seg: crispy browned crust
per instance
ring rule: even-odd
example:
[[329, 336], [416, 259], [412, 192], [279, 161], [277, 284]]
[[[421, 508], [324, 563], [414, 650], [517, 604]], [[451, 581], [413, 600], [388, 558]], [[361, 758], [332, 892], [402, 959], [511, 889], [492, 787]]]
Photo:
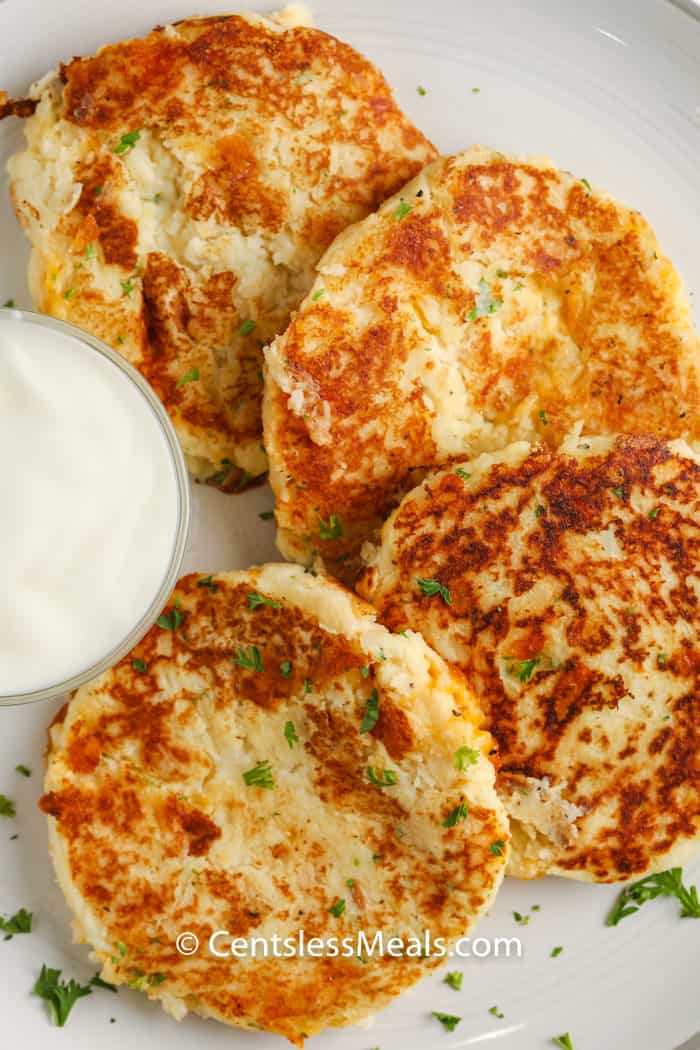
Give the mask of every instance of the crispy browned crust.
[[[43, 243], [37, 305], [100, 335], [139, 367], [156, 389], [179, 429], [192, 462], [209, 459], [209, 479], [221, 488], [240, 489], [265, 468], [260, 450], [261, 346], [286, 326], [290, 312], [308, 288], [310, 268], [345, 225], [361, 218], [436, 155], [434, 149], [399, 110], [381, 73], [352, 48], [313, 28], [275, 29], [269, 22], [235, 15], [182, 21], [175, 32], [159, 26], [146, 37], [103, 47], [94, 57], [77, 58], [61, 67], [57, 117], [85, 133], [85, 145], [73, 177], [83, 188], [75, 205], [61, 218], [47, 251], [46, 230], [33, 230], [37, 202], [20, 192], [15, 202], [33, 239]], [[139, 221], [123, 212], [119, 195], [127, 186], [126, 153], [117, 152], [122, 134], [149, 133], [176, 167], [195, 155], [174, 203], [186, 220], [212, 223], [201, 236], [232, 229], [253, 240], [235, 271], [212, 263], [210, 272], [194, 271], [185, 260], [154, 249], [139, 256]], [[283, 297], [253, 286], [245, 271], [257, 267], [261, 250], [267, 253], [267, 269], [290, 270]], [[117, 268], [129, 292], [110, 295], [92, 279], [92, 267], [84, 264], [86, 246], [97, 248], [96, 264]], [[240, 335], [242, 321], [256, 321], [255, 333]], [[200, 379], [182, 384], [182, 376], [197, 368]]]
[[[618, 438], [609, 454], [588, 454], [584, 438], [579, 458], [542, 448], [466, 478], [444, 471], [408, 495], [384, 528], [381, 555], [361, 577], [360, 590], [377, 604], [382, 620], [393, 630], [419, 629], [437, 650], [457, 663], [485, 704], [488, 726], [499, 742], [503, 775], [513, 783], [527, 776], [563, 786], [563, 798], [581, 809], [577, 834], [549, 854], [538, 870], [604, 881], [624, 879], [666, 866], [671, 850], [691, 850], [700, 830], [700, 603], [698, 583], [700, 560], [700, 465], [651, 437]], [[421, 594], [418, 578], [437, 579], [449, 589], [452, 604]], [[620, 553], [606, 557], [601, 541], [609, 532]]]
[[30, 99], [13, 99], [4, 91], [0, 91], [0, 120], [8, 116], [15, 116], [19, 118], [25, 118], [33, 114], [36, 108], [37, 104], [36, 100]]
[[[370, 734], [359, 733], [365, 701], [374, 684], [382, 653], [370, 658], [354, 639], [322, 629], [315, 618], [291, 603], [248, 609], [248, 595], [261, 585], [254, 573], [216, 576], [207, 586], [195, 575], [182, 579], [168, 608], [184, 617], [175, 633], [155, 626], [133, 652], [101, 680], [77, 694], [50, 755], [48, 787], [40, 806], [55, 822], [74, 891], [105, 931], [97, 951], [112, 980], [129, 981], [136, 974], [168, 974], [161, 990], [186, 1000], [191, 1008], [227, 1022], [267, 1028], [301, 1044], [305, 1033], [369, 1011], [411, 984], [438, 960], [377, 958], [269, 959], [246, 963], [212, 957], [206, 949], [187, 959], [173, 945], [178, 932], [193, 931], [203, 944], [216, 928], [240, 936], [291, 927], [313, 935], [353, 936], [359, 930], [395, 929], [406, 900], [412, 902], [411, 918], [434, 935], [458, 936], [494, 893], [505, 863], [489, 851], [490, 841], [509, 838], [492, 786], [469, 799], [469, 832], [442, 828], [454, 799], [444, 781], [455, 776], [449, 743], [419, 741], [405, 710], [381, 687], [380, 717]], [[380, 740], [387, 751], [383, 763], [398, 770], [440, 758], [443, 783], [407, 805], [396, 793], [373, 786], [365, 774], [370, 750]], [[241, 787], [240, 773], [228, 775], [235, 749], [252, 747], [268, 721], [290, 767], [283, 775], [275, 768], [276, 790]], [[329, 913], [329, 882], [340, 869], [350, 903], [341, 921]], [[260, 672], [236, 665], [235, 655], [256, 645], [265, 668]], [[413, 836], [418, 813], [431, 808], [431, 846]], [[329, 845], [327, 826], [348, 828], [340, 840], [349, 856], [338, 857]], [[285, 717], [293, 718], [300, 740], [291, 751], [281, 735]], [[308, 815], [299, 799], [318, 798], [323, 808], [318, 824]], [[328, 698], [350, 682], [352, 702], [339, 705]], [[481, 732], [482, 763], [493, 741]], [[190, 684], [173, 690], [171, 675]], [[286, 659], [293, 665], [288, 676], [280, 672]], [[243, 768], [268, 756], [256, 753]], [[369, 864], [373, 883], [362, 883]], [[372, 610], [354, 598], [364, 616]], [[456, 699], [465, 685], [455, 679]]]
[[[643, 218], [555, 168], [476, 149], [435, 163], [377, 214], [341, 237], [326, 256], [325, 295], [304, 302], [270, 360], [266, 444], [271, 460], [271, 480], [278, 499], [278, 521], [287, 550], [319, 550], [335, 573], [345, 575], [338, 557], [352, 555], [417, 479], [416, 471], [524, 438], [557, 445], [578, 419], [593, 433], [646, 432], [665, 437], [700, 436], [700, 349], [677, 277]], [[488, 280], [493, 299], [504, 304], [491, 316], [474, 316], [479, 272]], [[326, 541], [319, 534], [319, 520], [336, 514], [345, 526], [342, 540]], [[296, 409], [289, 397], [291, 387], [305, 391], [303, 407]], [[454, 420], [464, 440], [440, 438]]]

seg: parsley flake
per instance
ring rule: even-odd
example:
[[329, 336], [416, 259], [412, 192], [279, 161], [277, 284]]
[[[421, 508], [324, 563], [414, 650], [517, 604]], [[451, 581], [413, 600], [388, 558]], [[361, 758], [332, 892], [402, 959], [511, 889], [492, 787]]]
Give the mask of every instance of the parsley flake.
[[461, 746], [454, 754], [454, 767], [460, 771], [464, 771], [469, 765], [473, 765], [477, 763], [480, 756], [480, 752], [467, 746]]
[[274, 516], [274, 510], [269, 510], [271, 511], [266, 511], [260, 512], [258, 516], [261, 520], [266, 521], [273, 520]]
[[322, 518], [319, 519], [319, 535], [322, 540], [332, 540], [337, 539], [343, 536], [343, 525], [338, 515], [334, 514], [330, 514], [327, 522]]
[[284, 731], [284, 735], [291, 750], [294, 746], [294, 744], [299, 742], [299, 739], [295, 729], [294, 723], [290, 720], [285, 722]]
[[135, 287], [134, 282], [130, 279], [120, 281], [123, 297], [130, 297]]
[[251, 646], [248, 653], [244, 648], [240, 647], [237, 651], [236, 657], [232, 658], [234, 664], [244, 669], [251, 670], [258, 672], [263, 672], [263, 661], [259, 649], [255, 646]]
[[345, 899], [340, 898], [335, 901], [335, 903], [327, 910], [336, 917], [341, 917], [344, 913], [346, 908], [346, 904]]
[[507, 669], [509, 673], [518, 678], [523, 683], [529, 682], [535, 669], [541, 662], [540, 657], [535, 657], [525, 660], [511, 660]]
[[195, 367], [182, 375], [178, 381], [177, 386], [182, 386], [190, 382], [199, 380], [200, 376], [199, 369]]
[[140, 130], [136, 130], [131, 132], [124, 134], [115, 148], [114, 152], [119, 155], [123, 154], [134, 148], [140, 137]]
[[370, 782], [376, 786], [383, 788], [395, 785], [398, 781], [397, 773], [389, 769], [379, 769], [368, 765], [366, 770], [367, 776]]
[[553, 1045], [563, 1050], [574, 1050], [574, 1049], [571, 1037], [569, 1033], [565, 1033], [552, 1039]]
[[265, 760], [257, 763], [253, 768], [243, 773], [242, 776], [244, 781], [247, 786], [254, 786], [267, 789], [274, 788], [275, 784], [274, 779], [269, 760]]
[[453, 1032], [462, 1019], [457, 1016], [444, 1013], [443, 1012], [433, 1011], [431, 1015], [438, 1020], [448, 1032]]
[[446, 828], [452, 828], [456, 826], [458, 822], [466, 820], [468, 813], [468, 806], [463, 802], [451, 810], [447, 818], [442, 822], [442, 826]]
[[28, 778], [31, 776], [31, 769], [23, 764], [18, 764], [15, 768], [16, 772]]
[[591, 194], [592, 190], [591, 186], [589, 182], [586, 178], [581, 178], [581, 183], [585, 186], [586, 190], [589, 195]]
[[29, 934], [32, 930], [33, 913], [29, 912], [25, 908], [21, 908], [13, 915], [5, 919], [0, 916], [0, 931], [5, 933], [4, 941], [11, 940], [14, 935], [19, 934]]
[[240, 335], [246, 337], [251, 335], [257, 326], [257, 322], [252, 319], [246, 319], [240, 324], [239, 331]]
[[287, 660], [280, 663], [280, 672], [282, 676], [286, 678], [290, 677], [292, 670], [292, 663]]
[[505, 842], [502, 840], [496, 840], [491, 843], [489, 848], [492, 855], [498, 857], [503, 856], [505, 847]]
[[454, 473], [457, 476], [463, 479], [463, 480], [467, 480], [471, 478], [471, 473], [467, 472], [462, 468], [457, 468]]
[[396, 221], [400, 221], [406, 217], [412, 210], [412, 206], [409, 205], [401, 198], [400, 202], [394, 213], [394, 218]]
[[145, 673], [147, 670], [147, 664], [143, 659], [137, 658], [132, 660], [132, 668], [140, 673]]
[[650, 520], [654, 520], [658, 517], [661, 508], [655, 507], [649, 512], [648, 517]]
[[452, 972], [448, 972], [443, 981], [443, 982], [456, 991], [461, 991], [463, 980], [463, 973], [459, 971], [454, 971]]
[[555, 958], [559, 956], [563, 951], [563, 946], [555, 946], [552, 950], [549, 957]]
[[548, 425], [548, 419], [546, 411], [544, 409], [540, 409], [538, 414], [541, 421], [544, 425]]
[[3, 308], [15, 308], [15, 300], [11, 298], [10, 298], [3, 303]]
[[371, 731], [375, 726], [378, 720], [378, 714], [379, 698], [377, 690], [373, 689], [371, 694], [365, 704], [363, 711], [363, 717], [360, 726], [360, 733], [366, 733]]
[[427, 597], [440, 596], [445, 604], [452, 605], [452, 599], [450, 591], [447, 587], [435, 579], [423, 578], [418, 577], [416, 582], [422, 594]]
[[418, 95], [422, 97], [427, 94], [427, 90], [423, 86], [419, 85], [416, 90], [417, 90]]
[[326, 289], [322, 288], [317, 290], [312, 294], [311, 298], [313, 302], [318, 301], [324, 294], [325, 290]]
[[156, 624], [164, 630], [174, 632], [178, 630], [185, 618], [186, 614], [182, 613], [179, 608], [180, 600], [176, 599], [170, 613], [165, 613], [158, 617]]
[[216, 593], [218, 589], [219, 585], [214, 582], [213, 574], [200, 579], [197, 583], [197, 587], [206, 588], [212, 593]]
[[488, 1012], [495, 1017], [499, 1019], [503, 1019], [505, 1014], [495, 1005], [490, 1008]]
[[0, 816], [14, 817], [16, 814], [15, 803], [3, 794], [0, 794]]
[[250, 592], [247, 597], [248, 605], [249, 609], [253, 610], [261, 606], [268, 606], [277, 609], [282, 608], [281, 603], [268, 598], [261, 594], [256, 592]]

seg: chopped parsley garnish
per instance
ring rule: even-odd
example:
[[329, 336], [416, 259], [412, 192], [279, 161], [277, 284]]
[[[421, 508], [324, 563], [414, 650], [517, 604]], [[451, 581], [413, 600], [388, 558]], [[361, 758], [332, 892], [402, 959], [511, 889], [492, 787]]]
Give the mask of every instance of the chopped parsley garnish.
[[70, 300], [74, 298], [76, 293], [75, 294], [75, 289], [72, 287], [66, 290], [63, 294], [63, 296], [66, 300]]
[[660, 896], [675, 897], [681, 905], [680, 917], [700, 918], [700, 901], [695, 885], [687, 889], [682, 883], [682, 868], [673, 868], [666, 871], [644, 877], [623, 889], [606, 919], [606, 925], [615, 926], [624, 918], [637, 912], [643, 904]]
[[134, 290], [135, 286], [131, 279], [129, 279], [120, 281], [122, 292], [124, 297], [130, 297], [130, 296]]
[[418, 587], [424, 596], [431, 597], [439, 595], [445, 604], [452, 605], [452, 599], [450, 591], [447, 587], [435, 579], [423, 578], [418, 577], [416, 580]]
[[170, 613], [161, 614], [156, 621], [157, 625], [163, 629], [174, 632], [179, 629], [185, 618], [185, 614], [179, 610], [180, 601], [178, 597], [175, 601]]
[[182, 386], [190, 382], [199, 380], [200, 376], [199, 369], [195, 367], [181, 376], [177, 383], [177, 386]]
[[260, 512], [258, 516], [262, 520], [266, 521], [273, 520], [274, 516], [274, 512], [275, 511], [272, 510]]
[[528, 925], [530, 917], [528, 915], [524, 915], [517, 911], [513, 911], [513, 917], [519, 925]]
[[363, 717], [360, 726], [360, 733], [366, 733], [371, 731], [375, 726], [378, 720], [379, 708], [379, 698], [377, 690], [374, 689], [365, 704], [363, 711]]
[[31, 769], [23, 764], [18, 764], [15, 768], [16, 772], [26, 777], [31, 777]]
[[330, 514], [329, 518], [327, 523], [323, 518], [319, 518], [319, 535], [322, 540], [332, 540], [337, 539], [343, 536], [343, 526], [339, 517], [335, 514]]
[[250, 592], [247, 597], [248, 605], [249, 609], [253, 610], [261, 606], [269, 606], [273, 608], [278, 609], [282, 607], [280, 603], [264, 596], [262, 594], [255, 592]]
[[489, 848], [492, 855], [498, 857], [503, 856], [505, 847], [505, 842], [502, 840], [496, 840], [491, 843]]
[[115, 994], [119, 991], [115, 985], [103, 980], [97, 972], [89, 982], [90, 986], [101, 988], [109, 991]]
[[505, 1015], [499, 1010], [498, 1006], [495, 1005], [489, 1008], [489, 1013], [495, 1017], [499, 1019], [503, 1019]]
[[216, 593], [219, 585], [214, 582], [213, 574], [200, 579], [197, 583], [197, 587], [206, 588], [212, 593]]
[[15, 803], [3, 794], [0, 794], [0, 816], [14, 817], [16, 814]]
[[125, 153], [134, 148], [140, 137], [140, 130], [136, 130], [131, 132], [124, 134], [115, 148], [114, 152], [120, 155]]
[[548, 419], [546, 411], [544, 409], [540, 409], [538, 414], [541, 421], [544, 425], [548, 425]]
[[552, 1039], [553, 1045], [560, 1048], [560, 1050], [574, 1050], [573, 1044], [569, 1033], [565, 1033]]
[[87, 245], [85, 252], [85, 256], [86, 260], [90, 260], [96, 257], [96, 248], [94, 242]]
[[668, 658], [666, 653], [660, 652], [657, 655], [657, 664], [662, 666], [666, 664]]
[[555, 946], [552, 950], [549, 957], [555, 958], [559, 956], [563, 951], [563, 946]]
[[463, 468], [457, 468], [454, 473], [457, 476], [463, 479], [463, 480], [467, 480], [471, 477], [471, 473], [466, 472]]
[[10, 298], [3, 303], [3, 307], [6, 308], [14, 308], [16, 304], [14, 299]]
[[478, 87], [472, 87], [471, 92], [477, 94], [475, 93], [480, 93], [480, 88]]
[[359, 669], [361, 676], [366, 679], [369, 677], [370, 670], [368, 666], [361, 666]]
[[53, 1023], [60, 1028], [64, 1026], [75, 1003], [78, 999], [92, 993], [89, 985], [82, 986], [72, 978], [67, 982], [60, 980], [61, 970], [49, 968], [43, 964], [41, 971], [33, 990], [36, 995], [48, 1002]]
[[26, 934], [32, 932], [32, 927], [33, 913], [29, 912], [24, 908], [21, 908], [13, 915], [5, 919], [0, 916], [0, 931], [5, 933], [4, 941], [11, 940], [14, 935], [19, 934]]
[[657, 507], [649, 511], [648, 517], [650, 520], [654, 520], [658, 517], [661, 508]]
[[222, 484], [226, 481], [234, 467], [234, 465], [231, 460], [225, 458], [221, 460], [221, 469], [211, 476], [208, 480], [214, 484]]
[[284, 731], [284, 735], [287, 741], [289, 748], [292, 749], [295, 743], [299, 743], [299, 739], [294, 724], [291, 720], [285, 721]]
[[509, 275], [508, 272], [502, 269], [498, 268], [497, 270], [496, 268], [496, 276], [502, 279], [508, 278]]
[[433, 1011], [431, 1015], [438, 1020], [448, 1032], [453, 1032], [462, 1019], [457, 1016], [435, 1011]]
[[454, 971], [452, 972], [448, 972], [443, 981], [446, 984], [456, 991], [461, 991], [463, 980], [463, 973], [460, 971]]
[[534, 513], [536, 518], [541, 517], [546, 514], [546, 508], [540, 503], [536, 504]]
[[419, 85], [416, 90], [417, 90], [418, 95], [422, 97], [427, 94], [427, 90], [423, 86]]
[[316, 302], [324, 295], [325, 289], [321, 288], [314, 292], [311, 297], [312, 301]]
[[375, 785], [382, 788], [395, 785], [398, 781], [397, 775], [394, 771], [387, 769], [377, 769], [369, 765], [366, 770], [367, 776], [370, 782]]
[[303, 694], [306, 695], [312, 692], [313, 684], [311, 680], [305, 677], [303, 685]]
[[581, 178], [581, 182], [584, 186], [586, 189], [588, 194], [589, 194], [593, 191], [589, 182], [586, 178]]
[[412, 210], [412, 206], [408, 205], [402, 198], [399, 204], [394, 213], [394, 217], [396, 221], [399, 221], [406, 217]]
[[232, 658], [234, 664], [248, 670], [259, 672], [263, 672], [263, 661], [259, 649], [255, 646], [251, 646], [248, 652], [242, 647], [238, 649], [236, 657]]
[[291, 676], [292, 670], [292, 663], [287, 660], [281, 663], [279, 668], [281, 673], [283, 677], [287, 678]]
[[475, 307], [469, 311], [468, 316], [471, 321], [481, 317], [488, 316], [496, 312], [503, 304], [502, 300], [492, 298], [492, 291], [488, 282], [482, 278], [479, 282], [479, 292]]
[[239, 331], [240, 335], [246, 337], [251, 335], [255, 329], [257, 325], [256, 321], [252, 319], [246, 319], [240, 324]]
[[247, 786], [254, 786], [269, 789], [275, 786], [273, 775], [269, 761], [265, 760], [257, 763], [253, 768], [247, 771], [242, 774], [244, 781]]
[[625, 491], [623, 486], [612, 487], [612, 492], [622, 500], [626, 499], [625, 498]]
[[132, 660], [132, 668], [141, 673], [145, 673], [147, 670], [147, 663], [143, 660], [138, 658]]
[[336, 917], [341, 917], [345, 911], [346, 905], [345, 899], [340, 898], [327, 910]]
[[451, 810], [447, 818], [442, 822], [442, 826], [446, 828], [454, 828], [458, 822], [466, 820], [468, 813], [468, 806], [463, 802]]
[[539, 657], [535, 657], [525, 660], [511, 660], [508, 667], [508, 672], [516, 677], [523, 683], [529, 682], [536, 667], [540, 664], [541, 660]]
[[463, 746], [458, 748], [454, 755], [454, 767], [460, 771], [464, 771], [469, 765], [473, 765], [477, 763], [480, 756], [480, 752], [467, 746]]

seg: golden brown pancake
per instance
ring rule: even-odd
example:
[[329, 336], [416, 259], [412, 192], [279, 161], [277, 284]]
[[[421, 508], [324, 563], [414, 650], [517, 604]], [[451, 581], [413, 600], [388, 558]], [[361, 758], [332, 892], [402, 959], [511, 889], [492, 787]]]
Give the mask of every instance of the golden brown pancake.
[[253, 14], [191, 19], [156, 29], [145, 37], [102, 47], [93, 57], [74, 59], [36, 84], [24, 104], [0, 100], [0, 113], [24, 113], [37, 106], [25, 125], [27, 148], [9, 162], [15, 207], [33, 246], [30, 283], [36, 307], [95, 333], [119, 351], [149, 379], [174, 420], [193, 474], [225, 489], [239, 489], [266, 470], [260, 419], [262, 345], [286, 326], [289, 316], [313, 282], [316, 262], [339, 231], [364, 216], [436, 155], [432, 146], [400, 112], [382, 75], [350, 46], [307, 26], [285, 27]]
[[391, 630], [418, 629], [441, 655], [464, 673], [484, 705], [487, 725], [499, 743], [501, 766], [499, 790], [510, 813], [513, 838], [510, 872], [525, 878], [551, 874], [605, 883], [684, 864], [700, 843], [700, 458], [682, 442], [664, 442], [652, 437], [571, 437], [557, 450], [518, 443], [434, 475], [407, 495], [383, 528], [381, 544], [360, 582], [360, 591], [376, 605], [381, 619]]
[[318, 550], [333, 573], [351, 580], [362, 541], [373, 534], [385, 516], [429, 468], [502, 447], [514, 440], [541, 441], [554, 448], [579, 419], [594, 433], [647, 432], [658, 437], [700, 437], [700, 347], [679, 278], [642, 216], [543, 160], [519, 159], [476, 147], [464, 154], [437, 161], [371, 216], [341, 234], [322, 260], [316, 284], [285, 332], [266, 352], [269, 381], [264, 413], [281, 548], [286, 555], [305, 562]]
[[[300, 566], [270, 565], [256, 570], [182, 579], [163, 616], [137, 648], [112, 670], [77, 692], [60, 723], [53, 725], [43, 808], [49, 816], [51, 853], [80, 940], [90, 943], [107, 981], [139, 987], [179, 1018], [190, 1009], [223, 1022], [278, 1033], [297, 1043], [325, 1027], [351, 1024], [380, 1008], [443, 960], [412, 944], [412, 937], [444, 937], [447, 949], [469, 930], [492, 901], [505, 871], [509, 838], [506, 814], [495, 792], [492, 737], [480, 728], [482, 713], [462, 677], [452, 672], [416, 633], [396, 637], [377, 623], [371, 607], [333, 582], [308, 574]], [[217, 958], [208, 951], [208, 939], [217, 929], [230, 933], [214, 942], [221, 951], [236, 937], [338, 937], [340, 956], [272, 957]], [[403, 958], [356, 947], [360, 931], [404, 938]], [[199, 936], [201, 949], [189, 958], [178, 953], [174, 940], [184, 930]]]

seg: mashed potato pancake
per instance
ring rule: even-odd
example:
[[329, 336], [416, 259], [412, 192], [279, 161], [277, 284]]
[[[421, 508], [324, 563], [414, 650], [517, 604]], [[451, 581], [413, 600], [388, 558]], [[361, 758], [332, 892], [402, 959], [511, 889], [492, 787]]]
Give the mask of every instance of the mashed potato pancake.
[[9, 162], [15, 207], [33, 245], [30, 285], [37, 308], [94, 332], [123, 354], [146, 375], [169, 410], [195, 477], [228, 489], [241, 488], [266, 469], [260, 422], [262, 345], [286, 326], [290, 313], [311, 286], [319, 257], [340, 230], [366, 215], [436, 155], [434, 149], [398, 109], [383, 76], [355, 50], [316, 29], [290, 24], [295, 19], [280, 14], [280, 24], [251, 14], [191, 19], [156, 29], [145, 37], [102, 47], [94, 57], [74, 59], [36, 84], [23, 104], [0, 97], [0, 115], [36, 109], [25, 125], [27, 148]]
[[[183, 579], [158, 623], [127, 659], [76, 694], [52, 729], [43, 810], [49, 815], [51, 851], [59, 881], [74, 916], [76, 938], [91, 945], [106, 980], [141, 988], [179, 1018], [189, 1009], [224, 1022], [278, 1033], [297, 1043], [327, 1026], [348, 1025], [375, 1011], [441, 961], [410, 946], [411, 937], [444, 937], [448, 944], [466, 933], [495, 897], [508, 856], [508, 820], [494, 788], [493, 738], [480, 728], [481, 712], [465, 683], [414, 633], [396, 637], [376, 622], [371, 607], [336, 584], [291, 565], [271, 565], [252, 571]], [[216, 930], [229, 931], [215, 943], [220, 951], [236, 937], [356, 938], [361, 931], [405, 938], [406, 955], [382, 958], [359, 949], [337, 957], [272, 958], [215, 958], [207, 941]], [[178, 953], [174, 941], [183, 930], [197, 934], [201, 949], [189, 958]]]
[[485, 706], [488, 727], [500, 744], [500, 791], [512, 818], [512, 873], [526, 878], [550, 873], [591, 881], [615, 881], [685, 863], [700, 843], [700, 458], [682, 442], [662, 442], [650, 437], [571, 437], [556, 451], [519, 443], [430, 477], [408, 495], [384, 526], [381, 543], [359, 586], [376, 605], [381, 618], [392, 630], [415, 629], [465, 675]]
[[404, 493], [422, 479], [424, 469], [502, 447], [514, 440], [543, 441], [555, 448], [579, 419], [595, 433], [644, 432], [663, 437], [700, 437], [700, 345], [678, 277], [643, 217], [573, 176], [537, 159], [523, 160], [478, 148], [437, 161], [366, 220], [342, 233], [323, 259], [315, 286], [286, 331], [267, 351], [266, 434], [282, 549], [286, 555], [305, 561], [318, 549], [334, 573], [351, 579], [355, 552]]

